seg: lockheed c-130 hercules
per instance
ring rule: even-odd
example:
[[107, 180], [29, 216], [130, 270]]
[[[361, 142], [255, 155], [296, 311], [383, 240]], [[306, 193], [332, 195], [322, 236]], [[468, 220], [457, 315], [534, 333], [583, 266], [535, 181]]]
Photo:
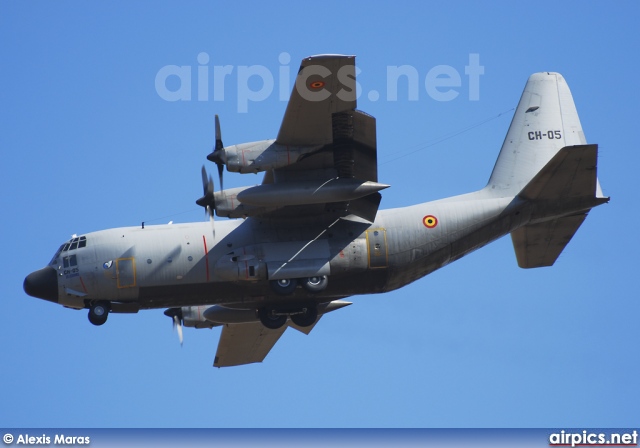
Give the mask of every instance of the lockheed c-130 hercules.
[[[402, 287], [503, 236], [510, 232], [519, 266], [529, 268], [552, 265], [593, 208], [610, 200], [603, 195], [597, 177], [597, 144], [587, 144], [569, 88], [560, 73], [534, 73], [527, 82], [488, 184], [479, 191], [402, 208], [378, 211], [384, 184], [378, 182], [375, 118], [356, 108], [355, 56], [318, 55], [303, 60], [276, 139], [224, 147], [217, 115], [215, 122], [215, 148], [206, 158], [217, 165], [221, 190], [215, 191], [212, 179], [202, 167], [204, 195], [196, 202], [208, 211], [209, 222], [118, 228], [83, 234], [63, 244], [46, 267], [28, 275], [23, 283], [26, 294], [76, 309], [88, 309], [90, 323], [102, 326], [110, 313], [135, 313], [142, 309], [168, 308], [164, 313], [175, 321], [182, 342], [182, 326], [200, 328], [223, 326], [214, 363], [218, 367], [261, 362], [288, 326], [308, 334], [323, 315], [351, 304], [341, 299], [355, 295], [387, 292]], [[261, 185], [222, 190], [224, 167], [231, 172], [265, 174]], [[213, 215], [240, 218], [214, 222]]]

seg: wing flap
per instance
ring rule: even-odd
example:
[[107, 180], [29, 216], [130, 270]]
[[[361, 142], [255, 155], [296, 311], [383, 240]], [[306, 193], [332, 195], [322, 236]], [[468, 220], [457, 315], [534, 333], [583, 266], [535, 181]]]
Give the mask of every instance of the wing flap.
[[285, 331], [287, 327], [286, 325], [276, 330], [268, 329], [259, 322], [254, 323], [232, 324], [228, 324], [223, 327], [213, 365], [215, 367], [225, 367], [262, 362], [269, 352]]

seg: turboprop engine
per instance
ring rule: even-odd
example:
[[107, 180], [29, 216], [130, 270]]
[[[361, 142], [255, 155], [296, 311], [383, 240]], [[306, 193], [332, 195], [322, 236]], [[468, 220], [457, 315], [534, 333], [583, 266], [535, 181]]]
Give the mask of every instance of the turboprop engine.
[[[163, 313], [173, 319], [174, 326], [178, 327], [179, 337], [182, 343], [182, 326], [194, 328], [210, 328], [226, 324], [251, 323], [256, 323], [261, 321], [255, 309], [245, 309], [231, 308], [218, 305], [202, 305], [168, 309]], [[338, 300], [318, 305], [318, 316], [334, 311], [352, 304], [352, 302]]]

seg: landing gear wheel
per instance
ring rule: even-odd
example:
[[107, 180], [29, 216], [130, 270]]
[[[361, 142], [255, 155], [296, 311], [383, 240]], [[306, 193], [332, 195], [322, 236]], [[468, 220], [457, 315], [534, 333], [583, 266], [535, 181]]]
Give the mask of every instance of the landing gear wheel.
[[276, 315], [273, 309], [264, 307], [259, 309], [258, 310], [258, 316], [261, 322], [266, 328], [273, 329], [277, 329], [281, 327], [286, 323], [287, 319], [287, 315]]
[[293, 314], [292, 313], [290, 317], [293, 323], [301, 327], [308, 327], [312, 325], [316, 322], [318, 315], [318, 311], [316, 305], [311, 305], [303, 309], [301, 313]]
[[282, 295], [288, 295], [292, 294], [295, 290], [297, 286], [297, 279], [280, 279], [278, 280], [272, 280], [270, 283], [271, 287], [277, 294]]
[[302, 282], [303, 286], [308, 292], [315, 293], [319, 292], [327, 288], [328, 282], [328, 276], [315, 276], [313, 277], [305, 278]]
[[108, 302], [97, 302], [91, 306], [89, 310], [88, 317], [89, 321], [94, 325], [99, 326], [104, 324], [107, 320], [109, 313], [110, 307]]

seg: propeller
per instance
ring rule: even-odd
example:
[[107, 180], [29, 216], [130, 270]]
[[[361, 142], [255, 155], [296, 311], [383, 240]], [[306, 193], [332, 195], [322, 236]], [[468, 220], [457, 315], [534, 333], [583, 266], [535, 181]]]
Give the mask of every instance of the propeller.
[[217, 166], [221, 190], [223, 190], [223, 175], [224, 167], [227, 162], [227, 158], [221, 138], [221, 134], [219, 118], [217, 114], [215, 116], [215, 142], [214, 151], [206, 157], [208, 160], [215, 163]]
[[182, 331], [183, 316], [181, 308], [170, 308], [165, 310], [164, 314], [169, 317], [171, 317], [173, 321], [173, 327], [174, 331], [177, 328], [178, 335], [181, 347], [183, 344], [183, 329]]
[[196, 204], [201, 206], [205, 208], [208, 216], [213, 220], [213, 213], [215, 209], [214, 186], [213, 181], [210, 175], [208, 177], [205, 166], [203, 165], [201, 170], [203, 189], [203, 196], [196, 201]]
[[203, 192], [204, 192], [203, 196], [196, 201], [196, 205], [197, 204], [205, 208], [205, 213], [209, 218], [211, 225], [213, 238], [215, 239], [214, 212], [216, 209], [216, 203], [214, 193], [214, 184], [212, 179], [210, 175], [208, 176], [205, 168], [203, 164], [201, 175], [202, 173]]

